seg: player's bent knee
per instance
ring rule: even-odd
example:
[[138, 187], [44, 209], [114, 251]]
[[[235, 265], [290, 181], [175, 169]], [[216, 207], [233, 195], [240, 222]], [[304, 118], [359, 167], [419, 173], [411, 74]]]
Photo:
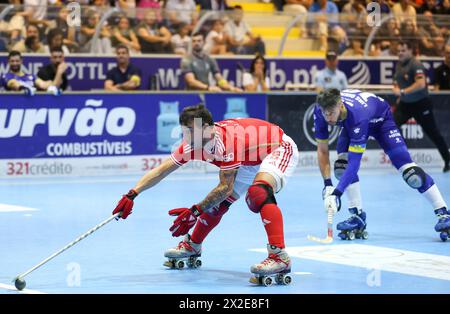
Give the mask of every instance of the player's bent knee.
[[425, 184], [426, 180], [426, 174], [423, 169], [417, 166], [410, 166], [403, 171], [402, 176], [406, 183], [411, 187], [415, 189], [419, 189]]
[[273, 189], [270, 185], [265, 182], [258, 181], [249, 187], [246, 196], [246, 202], [250, 210], [255, 213], [259, 213], [265, 204], [277, 204], [275, 197], [273, 193]]
[[347, 159], [339, 158], [335, 161], [334, 166], [334, 173], [337, 180], [340, 180], [348, 165], [348, 163]]

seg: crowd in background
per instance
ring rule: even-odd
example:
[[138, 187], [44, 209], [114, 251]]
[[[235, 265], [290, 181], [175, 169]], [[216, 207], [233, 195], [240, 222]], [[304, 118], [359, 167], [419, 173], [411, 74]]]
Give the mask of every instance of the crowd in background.
[[[120, 44], [128, 47], [132, 55], [153, 53], [176, 54], [186, 54], [192, 33], [203, 13], [208, 10], [213, 10], [219, 13], [203, 25], [200, 30], [204, 34], [206, 53], [214, 55], [241, 54], [265, 54], [265, 44], [261, 37], [255, 34], [245, 19], [245, 12], [240, 5], [230, 6], [226, 0], [167, 0], [163, 1], [149, 0], [78, 0], [82, 7], [81, 27], [73, 27], [67, 23], [68, 10], [66, 4], [73, 1], [49, 0], [1, 0], [0, 4], [13, 4], [17, 6], [0, 21], [0, 51], [18, 51], [22, 53], [49, 53], [53, 47], [62, 47], [66, 56], [70, 53], [114, 53], [114, 49]], [[401, 40], [411, 40], [416, 42], [417, 53], [428, 56], [443, 56], [445, 44], [449, 39], [449, 24], [450, 0], [407, 0], [391, 1], [379, 0], [375, 1], [357, 0], [348, 1], [306, 0], [273, 0], [276, 8], [284, 14], [293, 15], [303, 14], [298, 23], [301, 38], [309, 38], [317, 40], [320, 44], [319, 49], [324, 51], [333, 50], [340, 54], [350, 56], [362, 56], [365, 41], [373, 27], [367, 23], [367, 2], [378, 2], [382, 14], [392, 14], [392, 18], [385, 21], [376, 34], [375, 39], [370, 48], [370, 56], [396, 56], [397, 43]], [[99, 28], [98, 40], [93, 40], [97, 27], [103, 14], [112, 8], [118, 8], [117, 12], [108, 18]]]

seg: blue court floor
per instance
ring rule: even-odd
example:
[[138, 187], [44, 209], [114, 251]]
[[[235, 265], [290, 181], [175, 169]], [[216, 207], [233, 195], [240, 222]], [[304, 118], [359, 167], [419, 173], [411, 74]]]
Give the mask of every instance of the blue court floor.
[[[217, 182], [215, 174], [173, 174], [154, 188], [143, 193], [136, 199], [133, 213], [127, 220], [113, 221], [26, 277], [27, 287], [22, 293], [349, 293], [450, 293], [450, 242], [443, 243], [433, 228], [437, 220], [430, 206], [420, 194], [407, 186], [395, 171], [365, 172], [360, 173], [364, 207], [368, 217], [369, 240], [342, 241], [336, 237], [332, 244], [324, 245], [307, 240], [307, 234], [322, 237], [326, 236], [326, 218], [321, 199], [322, 181], [318, 173], [295, 174], [276, 198], [283, 212], [286, 242], [293, 261], [293, 283], [289, 286], [258, 287], [248, 283], [250, 266], [266, 257], [266, 235], [259, 216], [249, 211], [243, 199], [235, 203], [219, 225], [204, 242], [202, 259], [203, 265], [200, 269], [169, 270], [163, 266], [165, 250], [179, 242], [168, 231], [173, 218], [167, 215], [169, 208], [188, 207], [202, 199]], [[33, 266], [109, 216], [121, 196], [131, 188], [139, 176], [58, 179], [0, 180], [0, 293], [19, 293], [13, 289], [12, 278]], [[446, 200], [450, 203], [450, 175], [436, 171], [430, 171]], [[349, 215], [345, 206], [335, 217], [336, 222], [346, 219]]]

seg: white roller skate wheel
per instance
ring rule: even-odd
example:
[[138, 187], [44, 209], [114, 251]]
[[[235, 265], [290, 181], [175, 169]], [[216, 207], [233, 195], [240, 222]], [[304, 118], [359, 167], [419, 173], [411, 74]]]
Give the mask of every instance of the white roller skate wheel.
[[273, 283], [273, 281], [271, 277], [263, 277], [262, 280], [263, 284], [267, 287], [272, 285]]
[[347, 239], [350, 240], [354, 240], [355, 238], [355, 233], [351, 231], [351, 233], [350, 231], [347, 235]]
[[183, 261], [179, 261], [177, 262], [176, 263], [176, 268], [180, 269], [184, 268], [184, 262]]
[[292, 277], [290, 275], [287, 275], [283, 276], [283, 277], [282, 281], [284, 285], [289, 285], [292, 281]]
[[362, 235], [362, 239], [366, 240], [370, 237], [369, 236], [367, 231], [363, 231]]
[[194, 264], [196, 268], [198, 268], [202, 266], [202, 264], [201, 260], [198, 260], [198, 258], [195, 262], [195, 264]]

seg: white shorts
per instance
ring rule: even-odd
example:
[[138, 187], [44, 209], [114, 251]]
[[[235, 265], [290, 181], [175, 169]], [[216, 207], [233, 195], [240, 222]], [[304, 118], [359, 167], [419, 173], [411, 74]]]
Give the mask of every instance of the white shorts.
[[282, 144], [264, 159], [260, 165], [252, 166], [241, 166], [238, 171], [234, 185], [234, 191], [239, 197], [245, 194], [250, 186], [253, 182], [256, 175], [262, 172], [271, 174], [275, 180], [277, 185], [275, 193], [278, 193], [287, 182], [287, 178], [291, 176], [297, 166], [299, 159], [299, 155], [297, 147], [294, 141], [288, 136], [285, 133], [282, 138]]

